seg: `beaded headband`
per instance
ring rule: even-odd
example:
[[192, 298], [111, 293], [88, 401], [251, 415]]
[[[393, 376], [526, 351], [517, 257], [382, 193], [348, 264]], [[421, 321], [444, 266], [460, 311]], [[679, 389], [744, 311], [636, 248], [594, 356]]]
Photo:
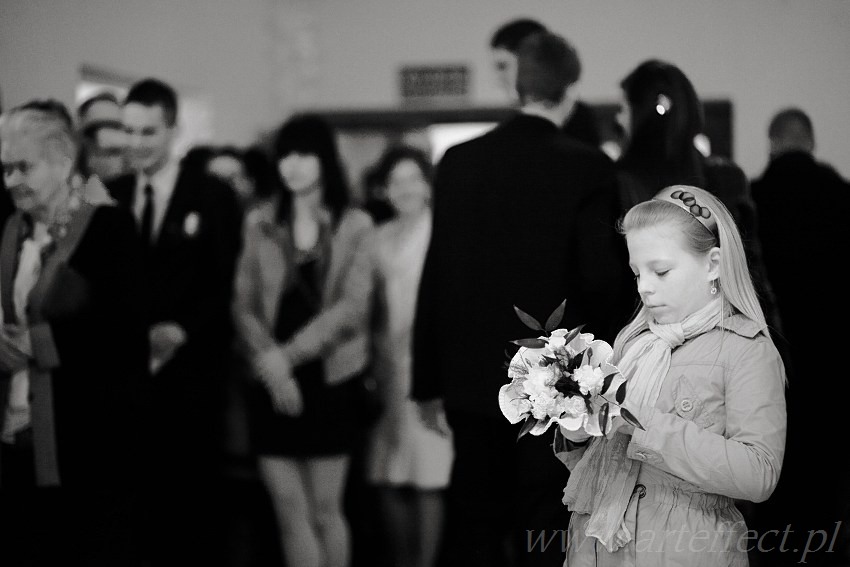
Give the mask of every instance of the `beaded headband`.
[[678, 206], [687, 212], [703, 225], [710, 233], [715, 234], [716, 222], [711, 211], [707, 208], [698, 204], [694, 195], [690, 192], [678, 189], [668, 193], [666, 189], [654, 197], [654, 199], [669, 202]]

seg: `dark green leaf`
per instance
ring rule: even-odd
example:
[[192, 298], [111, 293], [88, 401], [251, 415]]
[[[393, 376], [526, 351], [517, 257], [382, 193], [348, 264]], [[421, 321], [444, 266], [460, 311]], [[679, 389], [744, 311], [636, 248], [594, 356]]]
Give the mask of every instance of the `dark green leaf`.
[[621, 407], [621, 415], [628, 423], [641, 430], [646, 430], [640, 423], [637, 419], [630, 411], [623, 407]]
[[626, 394], [626, 386], [627, 382], [624, 381], [618, 388], [615, 395], [615, 399], [619, 405], [624, 402]]
[[546, 341], [542, 339], [531, 338], [527, 339], [522, 339], [516, 340], [511, 342], [522, 347], [531, 348], [542, 348], [546, 346]]
[[599, 413], [599, 424], [603, 437], [606, 433], [607, 427], [607, 423], [609, 411], [609, 403], [606, 402], [602, 407]]
[[577, 368], [581, 367], [582, 357], [580, 356], [572, 357], [567, 365], [566, 370], [571, 374], [573, 374]]
[[606, 376], [605, 377], [603, 381], [603, 386], [601, 392], [604, 395], [607, 391], [611, 384], [613, 379], [617, 374], [617, 371]]
[[546, 322], [544, 330], [549, 333], [556, 329], [562, 320], [564, 315], [566, 299], [550, 314]]
[[553, 441], [553, 449], [555, 453], [559, 453], [567, 451], [568, 449], [566, 442], [567, 440], [560, 431], [560, 427], [554, 427], [555, 431]]
[[518, 316], [521, 321], [527, 326], [533, 330], [538, 331], [542, 331], [544, 330], [540, 323], [536, 319], [515, 306], [514, 305], [514, 309]]
[[536, 425], [537, 421], [533, 416], [528, 416], [522, 425], [517, 437], [517, 442], [521, 438], [526, 434]]
[[564, 338], [565, 338], [565, 342], [568, 344], [579, 334], [585, 325], [579, 325], [574, 329], [569, 332]]

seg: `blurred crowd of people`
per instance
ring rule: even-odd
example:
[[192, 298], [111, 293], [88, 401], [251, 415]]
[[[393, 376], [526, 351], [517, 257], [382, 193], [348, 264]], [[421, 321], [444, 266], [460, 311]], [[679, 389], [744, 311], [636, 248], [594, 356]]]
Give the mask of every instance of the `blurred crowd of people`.
[[[762, 308], [789, 377], [787, 450], [777, 488], [767, 503], [737, 503], [754, 530], [796, 530], [788, 541], [810, 548], [811, 533], [839, 534], [840, 544], [814, 550], [806, 560], [838, 565], [846, 559], [849, 494], [834, 466], [832, 437], [842, 424], [821, 398], [845, 399], [841, 377], [816, 382], [810, 355], [845, 337], [834, 248], [850, 188], [832, 167], [816, 160], [814, 127], [803, 109], [778, 111], [768, 130], [771, 151], [765, 173], [752, 182], [733, 161], [706, 149], [701, 99], [683, 70], [666, 61], [647, 59], [622, 79], [617, 143], [603, 139], [592, 106], [575, 97], [582, 66], [575, 47], [537, 21], [521, 18], [498, 28], [491, 39], [494, 68], [517, 114], [481, 138], [453, 147], [436, 163], [426, 147], [391, 142], [369, 173], [368, 200], [356, 203], [332, 126], [318, 114], [297, 114], [278, 126], [271, 140], [246, 147], [203, 145], [176, 157], [172, 152], [179, 118], [178, 92], [158, 78], [141, 79], [120, 99], [105, 91], [83, 101], [74, 113], [45, 93], [0, 114], [2, 240], [0, 244], [0, 424], [0, 564], [5, 565], [234, 565], [345, 566], [562, 565], [565, 550], [550, 535], [567, 529], [571, 515], [560, 499], [569, 476], [544, 437], [516, 439], [517, 429], [504, 421], [497, 404], [506, 345], [525, 334], [511, 307], [543, 315], [566, 298], [565, 326], [583, 325], [609, 343], [639, 305], [625, 247], [614, 228], [624, 212], [673, 184], [706, 188], [726, 206], [737, 223]], [[223, 504], [235, 468], [255, 480], [268, 507], [247, 522], [269, 522], [269, 546], [260, 554], [233, 553], [232, 507]], [[796, 564], [799, 555], [759, 549], [749, 552], [753, 565]], [[236, 544], [257, 545], [256, 537], [246, 536]]]

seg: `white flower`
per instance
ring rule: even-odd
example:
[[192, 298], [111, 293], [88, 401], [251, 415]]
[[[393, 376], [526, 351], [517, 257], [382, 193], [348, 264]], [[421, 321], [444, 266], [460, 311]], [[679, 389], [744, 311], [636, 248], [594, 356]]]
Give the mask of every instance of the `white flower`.
[[532, 414], [537, 420], [544, 420], [560, 414], [556, 398], [552, 396], [547, 392], [543, 392], [538, 396], [532, 398], [533, 405]]
[[537, 366], [540, 360], [545, 351], [544, 349], [534, 349], [522, 347], [514, 355], [509, 365], [508, 374], [509, 378], [514, 379], [520, 377], [525, 377], [532, 368]]
[[571, 357], [577, 356], [583, 353], [586, 349], [594, 340], [594, 335], [589, 333], [580, 333], [569, 342], [566, 346], [566, 349]]
[[577, 396], [572, 396], [565, 399], [561, 405], [565, 414], [556, 420], [564, 428], [571, 431], [577, 431], [586, 423], [588, 418], [587, 407], [584, 398]]
[[538, 384], [543, 387], [550, 388], [554, 386], [558, 379], [558, 375], [555, 366], [551, 365], [542, 366], [540, 365], [534, 365], [529, 368], [528, 373], [526, 377], [527, 381], [536, 384]]
[[573, 379], [579, 384], [581, 392], [585, 395], [589, 393], [594, 396], [598, 394], [602, 388], [605, 376], [601, 368], [588, 365], [584, 365], [574, 371]]
[[499, 393], [499, 403], [501, 411], [511, 424], [516, 424], [526, 418], [532, 407], [532, 405], [528, 398], [522, 391], [522, 380], [515, 380], [510, 383], [502, 386]]
[[532, 403], [534, 407], [539, 407], [547, 404], [550, 399], [554, 399], [559, 393], [552, 387], [536, 381], [526, 380], [523, 385], [523, 390], [524, 392]]
[[566, 346], [565, 336], [568, 331], [564, 329], [559, 329], [552, 332], [548, 339], [547, 346], [548, 350], [553, 351], [557, 349], [562, 348]]
[[562, 404], [562, 408], [565, 413], [570, 416], [580, 416], [587, 413], [587, 406], [583, 397], [577, 396], [571, 396], [566, 398]]

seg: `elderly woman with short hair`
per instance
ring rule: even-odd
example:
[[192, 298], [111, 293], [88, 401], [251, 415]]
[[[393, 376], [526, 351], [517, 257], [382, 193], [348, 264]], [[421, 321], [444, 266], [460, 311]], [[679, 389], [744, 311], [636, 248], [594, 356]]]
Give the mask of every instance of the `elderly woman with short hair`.
[[19, 565], [67, 564], [90, 565], [139, 565], [139, 559], [132, 538], [133, 499], [140, 437], [140, 404], [147, 364], [147, 334], [144, 318], [144, 301], [138, 293], [140, 258], [134, 221], [128, 212], [106, 204], [96, 205], [84, 199], [74, 184], [77, 145], [66, 109], [56, 101], [34, 101], [6, 112], [0, 121], [0, 151], [4, 180], [16, 209], [5, 223], [0, 241], [0, 521], [0, 563]]

